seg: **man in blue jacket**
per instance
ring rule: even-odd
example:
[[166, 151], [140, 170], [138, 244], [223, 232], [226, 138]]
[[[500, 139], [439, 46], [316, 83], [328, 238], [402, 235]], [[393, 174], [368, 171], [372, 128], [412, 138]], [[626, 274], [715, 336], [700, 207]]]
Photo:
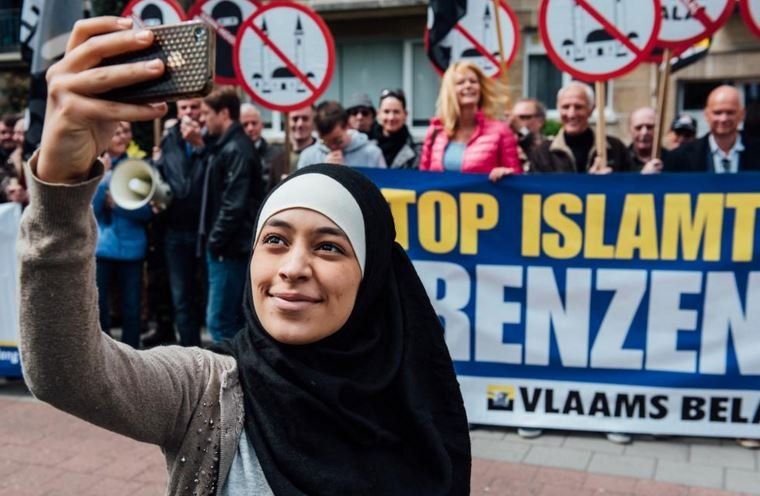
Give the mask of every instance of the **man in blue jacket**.
[[116, 279], [121, 290], [122, 341], [136, 349], [140, 348], [140, 323], [143, 267], [147, 246], [147, 239], [145, 227], [152, 217], [151, 207], [147, 205], [134, 210], [123, 209], [114, 203], [109, 192], [110, 181], [113, 172], [127, 156], [126, 124], [117, 128], [103, 160], [110, 168], [99, 185], [93, 201], [93, 208], [98, 226], [98, 241], [96, 251], [96, 281], [98, 286], [100, 323], [103, 331], [110, 334], [111, 323], [110, 317], [109, 291], [112, 280]]

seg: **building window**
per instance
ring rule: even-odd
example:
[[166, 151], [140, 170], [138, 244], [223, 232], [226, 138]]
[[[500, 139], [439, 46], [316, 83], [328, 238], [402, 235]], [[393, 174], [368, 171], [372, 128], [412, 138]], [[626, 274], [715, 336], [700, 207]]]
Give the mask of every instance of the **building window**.
[[557, 93], [563, 84], [563, 73], [556, 68], [547, 55], [534, 53], [536, 54], [527, 54], [527, 66], [528, 72], [527, 76], [526, 95], [531, 98], [534, 98], [540, 101], [549, 109], [556, 109], [556, 97]]
[[20, 48], [19, 43], [21, 4], [21, 0], [0, 0], [0, 52], [6, 53], [9, 52], [18, 52]]

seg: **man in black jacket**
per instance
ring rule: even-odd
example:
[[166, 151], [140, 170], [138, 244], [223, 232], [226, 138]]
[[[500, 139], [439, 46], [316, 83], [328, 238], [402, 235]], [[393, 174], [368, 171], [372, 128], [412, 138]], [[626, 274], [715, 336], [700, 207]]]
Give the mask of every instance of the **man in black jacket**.
[[251, 141], [245, 133], [239, 121], [240, 101], [236, 94], [229, 90], [216, 90], [205, 98], [201, 106], [201, 113], [209, 135], [217, 137], [217, 141], [209, 147], [204, 182], [199, 233], [206, 244], [209, 291], [206, 319], [208, 331], [215, 342], [232, 337], [243, 325], [242, 303], [247, 271], [247, 264], [252, 245], [255, 217], [264, 194], [260, 160]]
[[[204, 275], [205, 258], [199, 258], [197, 252], [197, 237], [203, 181], [205, 144], [201, 132], [200, 115], [201, 99], [187, 99], [177, 101], [177, 117], [179, 122], [169, 130], [161, 143], [160, 155], [155, 164], [164, 179], [169, 184], [173, 194], [173, 201], [163, 215], [165, 227], [164, 246], [176, 326], [180, 336], [180, 344], [184, 346], [200, 346], [201, 314], [198, 310], [199, 293], [196, 282], [198, 274]], [[171, 336], [155, 336], [169, 342], [174, 340], [173, 331]]]
[[699, 139], [683, 145], [671, 152], [665, 160], [665, 172], [698, 172], [731, 173], [760, 170], [760, 143], [745, 137], [739, 132], [739, 127], [744, 119], [745, 112], [739, 92], [733, 86], [723, 85], [713, 90], [708, 97], [704, 113], [710, 132]]

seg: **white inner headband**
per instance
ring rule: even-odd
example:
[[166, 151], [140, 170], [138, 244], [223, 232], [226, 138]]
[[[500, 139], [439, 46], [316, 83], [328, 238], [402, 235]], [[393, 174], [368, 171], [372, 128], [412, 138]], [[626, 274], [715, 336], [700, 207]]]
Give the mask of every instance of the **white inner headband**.
[[347, 236], [353, 248], [363, 275], [365, 266], [366, 251], [365, 227], [361, 210], [356, 200], [344, 186], [334, 179], [326, 175], [317, 173], [306, 173], [298, 176], [288, 181], [275, 190], [268, 199], [261, 210], [254, 240], [258, 241], [262, 228], [269, 218], [279, 212], [293, 208], [304, 208], [316, 211], [332, 220]]

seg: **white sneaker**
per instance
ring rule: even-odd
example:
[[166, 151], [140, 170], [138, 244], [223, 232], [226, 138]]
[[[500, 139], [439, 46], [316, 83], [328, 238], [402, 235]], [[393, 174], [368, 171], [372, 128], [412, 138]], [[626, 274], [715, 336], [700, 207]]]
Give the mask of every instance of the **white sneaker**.
[[631, 435], [624, 433], [607, 433], [606, 436], [608, 441], [617, 444], [627, 444], [631, 443], [632, 439]]
[[538, 428], [518, 428], [517, 433], [521, 438], [530, 439], [536, 438], [542, 435], [543, 430]]

